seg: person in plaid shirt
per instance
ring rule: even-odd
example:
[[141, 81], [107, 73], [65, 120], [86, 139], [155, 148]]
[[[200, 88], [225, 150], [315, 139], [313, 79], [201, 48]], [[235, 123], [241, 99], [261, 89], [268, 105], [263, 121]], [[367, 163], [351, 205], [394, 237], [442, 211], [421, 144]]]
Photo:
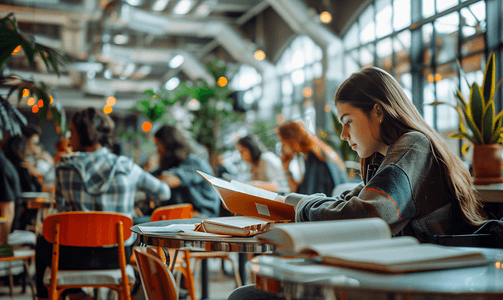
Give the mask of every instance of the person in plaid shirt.
[[[111, 140], [114, 127], [113, 120], [108, 116], [93, 108], [87, 108], [76, 113], [73, 117], [69, 127], [71, 132], [70, 145], [75, 153], [67, 157], [62, 158], [56, 165], [56, 207], [58, 211], [97, 211], [122, 213], [130, 217], [133, 216], [136, 190], [141, 190], [149, 197], [158, 202], [169, 200], [171, 196], [171, 191], [168, 185], [142, 169], [129, 158], [112, 154], [107, 147], [111, 146]], [[68, 248], [61, 246], [60, 269], [82, 270], [97, 269], [111, 269], [118, 268], [118, 260], [113, 258], [117, 253], [116, 247], [78, 248], [74, 247]], [[37, 293], [39, 298], [48, 298], [48, 292], [42, 281], [46, 267], [51, 267], [51, 257], [52, 245], [43, 238], [39, 237], [36, 248]], [[127, 256], [129, 258], [134, 238], [125, 242]], [[90, 296], [84, 294], [81, 290], [76, 290], [74, 298], [85, 298]]]

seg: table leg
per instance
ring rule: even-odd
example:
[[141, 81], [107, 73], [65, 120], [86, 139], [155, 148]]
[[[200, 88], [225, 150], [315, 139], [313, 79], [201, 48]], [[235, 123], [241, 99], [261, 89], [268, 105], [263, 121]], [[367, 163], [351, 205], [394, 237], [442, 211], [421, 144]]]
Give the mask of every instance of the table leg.
[[203, 259], [201, 262], [201, 275], [202, 295], [202, 299], [208, 299], [208, 275], [208, 268], [207, 259]]
[[24, 260], [24, 263], [26, 275], [28, 277], [28, 281], [30, 285], [32, 293], [33, 300], [36, 300], [36, 292], [34, 286], [34, 284], [30, 275], [29, 270], [29, 266], [27, 260]]
[[241, 278], [242, 284], [242, 285], [246, 285], [248, 281], [247, 280], [247, 276], [246, 267], [245, 265], [248, 260], [248, 254], [246, 253], [239, 253], [238, 263], [239, 267], [239, 274]]

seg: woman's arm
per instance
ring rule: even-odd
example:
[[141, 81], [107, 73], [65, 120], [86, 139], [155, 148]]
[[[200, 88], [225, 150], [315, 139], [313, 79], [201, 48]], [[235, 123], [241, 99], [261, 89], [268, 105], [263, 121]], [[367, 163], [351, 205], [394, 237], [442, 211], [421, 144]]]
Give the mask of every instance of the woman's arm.
[[339, 197], [327, 197], [323, 195], [317, 194], [302, 199], [298, 206], [296, 213], [296, 221], [312, 221], [331, 220], [379, 217], [385, 220], [390, 226], [393, 233], [400, 231], [416, 213], [416, 206], [413, 200], [409, 180], [406, 175], [401, 169], [394, 165], [387, 165], [378, 172], [366, 186], [360, 185], [352, 191]]

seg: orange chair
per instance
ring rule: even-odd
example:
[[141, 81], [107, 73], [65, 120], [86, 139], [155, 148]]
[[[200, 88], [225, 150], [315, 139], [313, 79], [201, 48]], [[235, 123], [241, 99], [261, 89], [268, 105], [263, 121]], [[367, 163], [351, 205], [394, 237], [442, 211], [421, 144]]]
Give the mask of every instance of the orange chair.
[[142, 281], [143, 288], [148, 300], [178, 300], [177, 290], [175, 286], [175, 282], [172, 274], [166, 266], [151, 248], [143, 247], [134, 247], [134, 253]]
[[[124, 215], [117, 213], [93, 212], [66, 212], [53, 215], [46, 218], [43, 224], [44, 236], [46, 240], [53, 244], [52, 266], [46, 270], [43, 281], [49, 290], [49, 296], [51, 300], [59, 299], [63, 291], [70, 288], [91, 287], [97, 288], [104, 287], [118, 291], [119, 299], [131, 300], [130, 289], [135, 281], [134, 271], [132, 267], [126, 265], [124, 242], [131, 234], [132, 220]], [[113, 245], [118, 245], [118, 256], [120, 268], [109, 270], [78, 270], [62, 271], [58, 270], [59, 264], [60, 245], [83, 247], [99, 247]]]
[[[187, 289], [192, 300], [195, 300], [195, 290], [193, 274], [190, 265], [190, 260], [192, 256], [196, 261], [209, 258], [219, 258], [223, 260], [229, 260], [233, 264], [236, 281], [239, 287], [242, 285], [241, 278], [238, 271], [237, 264], [229, 257], [227, 252], [191, 252], [187, 250], [183, 250], [177, 257], [177, 263], [174, 268], [180, 271], [184, 276]], [[151, 217], [151, 222], [164, 220], [185, 219], [192, 218], [192, 214], [193, 208], [191, 204], [180, 204], [176, 205], [171, 205], [160, 207], [155, 209]], [[165, 257], [160, 248], [157, 251], [161, 257]]]

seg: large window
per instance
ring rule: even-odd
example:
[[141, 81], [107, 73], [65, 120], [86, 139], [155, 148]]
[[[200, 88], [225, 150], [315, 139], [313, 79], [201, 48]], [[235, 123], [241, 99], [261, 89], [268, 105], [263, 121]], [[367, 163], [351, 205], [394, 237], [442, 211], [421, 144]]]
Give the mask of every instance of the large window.
[[299, 36], [294, 39], [289, 47], [283, 53], [277, 64], [277, 73], [280, 77], [281, 81], [281, 95], [282, 99], [280, 116], [285, 120], [294, 119], [304, 119], [305, 123], [312, 132], [314, 132], [315, 126], [315, 110], [312, 98], [314, 89], [314, 79], [322, 77], [323, 70], [321, 61], [323, 56], [322, 50], [307, 36]]
[[446, 138], [451, 133], [458, 130], [459, 122], [457, 112], [450, 106], [440, 106], [434, 107], [426, 105], [436, 100], [456, 104], [455, 92], [458, 88], [468, 97], [469, 89], [466, 82], [482, 82], [486, 59], [486, 2], [470, 0], [375, 0], [365, 10], [343, 37], [346, 77], [364, 67], [377, 66], [392, 74], [402, 86], [409, 97], [423, 114], [428, 124], [443, 134], [453, 150], [459, 151], [460, 144], [457, 140]]

